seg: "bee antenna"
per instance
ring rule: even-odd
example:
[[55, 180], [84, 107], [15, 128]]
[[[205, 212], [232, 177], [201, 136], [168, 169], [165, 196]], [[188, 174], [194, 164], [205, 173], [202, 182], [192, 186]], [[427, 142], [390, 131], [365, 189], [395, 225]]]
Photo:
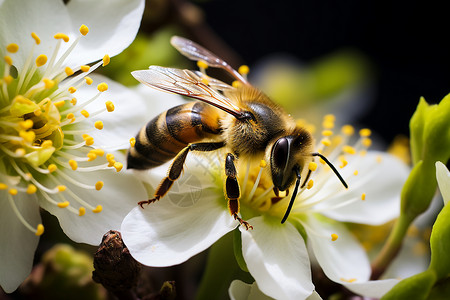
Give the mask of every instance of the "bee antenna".
[[298, 190], [300, 184], [301, 176], [300, 172], [298, 168], [296, 168], [294, 169], [297, 175], [296, 186], [295, 184], [294, 192], [293, 192], [288, 206], [284, 216], [281, 222], [283, 224], [287, 219], [289, 215], [293, 205], [295, 198], [297, 194]]
[[319, 156], [322, 160], [326, 162], [327, 164], [333, 171], [339, 179], [346, 189], [347, 187], [348, 189], [348, 185], [347, 184], [338, 171], [334, 166], [326, 157], [319, 153], [313, 153], [310, 155], [315, 156]]

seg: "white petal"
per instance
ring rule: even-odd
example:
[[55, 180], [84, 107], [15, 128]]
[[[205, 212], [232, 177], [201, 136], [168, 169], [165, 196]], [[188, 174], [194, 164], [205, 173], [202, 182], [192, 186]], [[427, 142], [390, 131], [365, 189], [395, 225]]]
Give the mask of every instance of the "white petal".
[[450, 173], [449, 171], [443, 163], [439, 161], [437, 161], [435, 165], [436, 165], [436, 175], [438, 184], [442, 197], [443, 197], [444, 205], [446, 205], [450, 199]]
[[94, 84], [90, 85], [86, 85], [81, 88], [74, 94], [77, 98], [80, 105], [98, 94], [97, 85], [102, 82], [108, 83], [108, 90], [102, 93], [96, 100], [85, 107], [86, 111], [92, 113], [104, 109], [106, 101], [111, 101], [115, 108], [113, 112], [104, 112], [99, 115], [85, 119], [80, 114], [79, 118], [83, 118], [83, 122], [78, 125], [86, 128], [93, 128], [96, 121], [101, 120], [104, 126], [102, 130], [96, 130], [89, 133], [94, 139], [95, 146], [106, 149], [109, 151], [128, 148], [130, 138], [135, 136], [142, 127], [153, 118], [162, 112], [172, 107], [186, 102], [179, 96], [164, 93], [145, 87], [145, 93], [141, 92], [141, 88], [135, 89], [128, 88], [103, 76], [93, 74], [89, 76], [94, 80]]
[[396, 285], [400, 280], [396, 279], [388, 279], [384, 280], [369, 281], [360, 283], [352, 283], [344, 284], [346, 288], [347, 288], [355, 293], [371, 298], [375, 298], [379, 299]]
[[240, 228], [242, 235], [242, 252], [248, 268], [263, 293], [277, 299], [305, 299], [311, 294], [314, 289], [311, 277], [310, 265], [306, 247], [302, 237], [293, 225], [288, 222], [284, 224], [280, 224], [279, 220], [270, 220], [264, 217], [257, 217], [248, 221], [253, 226], [253, 230], [247, 230]]
[[151, 204], [142, 208], [136, 207], [127, 215], [122, 224], [121, 231], [123, 239], [133, 257], [142, 264], [150, 266], [169, 266], [179, 264], [206, 249], [224, 235], [235, 228], [239, 224], [228, 213], [223, 195], [212, 189], [199, 189], [183, 195], [191, 200], [192, 206], [181, 206], [164, 197], [156, 203]]
[[[328, 180], [315, 197], [327, 199], [315, 207], [325, 215], [336, 220], [373, 225], [378, 225], [386, 223], [399, 215], [400, 207], [400, 195], [401, 189], [409, 173], [409, 168], [402, 162], [393, 156], [382, 152], [368, 152], [357, 165], [358, 175], [352, 175], [356, 167], [350, 164], [340, 171], [350, 187], [346, 190], [339, 186], [340, 182], [334, 178]], [[351, 199], [356, 200], [344, 206], [339, 205]], [[363, 192], [365, 195], [365, 200], [361, 200]], [[314, 192], [314, 187], [309, 191]]]
[[70, 31], [70, 19], [65, 6], [62, 1], [56, 0], [37, 1], [19, 0], [5, 0], [0, 9], [0, 46], [3, 52], [5, 46], [11, 43], [15, 43], [19, 45], [19, 52], [11, 55], [14, 64], [20, 71], [32, 47], [35, 43], [30, 34], [34, 32], [41, 38], [41, 44], [36, 47], [34, 58], [41, 54], [46, 54], [49, 58], [53, 50], [54, 45], [56, 45], [56, 40], [52, 37], [58, 32], [66, 32]]
[[[109, 230], [118, 230], [123, 219], [130, 210], [136, 206], [138, 202], [147, 199], [147, 193], [142, 183], [129, 173], [124, 170], [118, 173], [114, 170], [106, 170], [95, 172], [85, 173], [65, 169], [63, 171], [74, 179], [85, 184], [93, 185], [100, 180], [104, 182], [104, 186], [100, 191], [84, 189], [73, 185], [62, 178], [57, 178], [78, 196], [93, 206], [102, 205], [103, 210], [99, 213], [94, 213], [86, 207], [86, 214], [81, 216], [68, 210], [67, 208], [60, 208], [52, 204], [45, 200], [41, 201], [41, 206], [51, 213], [58, 217], [61, 226], [65, 233], [74, 241], [97, 245], [101, 242], [102, 236]], [[77, 210], [79, 206], [85, 206], [78, 203], [70, 197], [66, 190], [63, 194]]]
[[[2, 224], [0, 227], [0, 238], [1, 242], [0, 251], [0, 285], [6, 293], [10, 293], [14, 291], [30, 273], [32, 268], [34, 253], [38, 245], [39, 237], [37, 236], [23, 225], [16, 216], [7, 199], [6, 191], [0, 191], [0, 219]], [[35, 196], [23, 195], [21, 194], [14, 197], [15, 202], [20, 212], [27, 222], [33, 226], [37, 226], [41, 221], [39, 210]]]
[[67, 62], [68, 66], [75, 66], [78, 64], [92, 62], [102, 58], [106, 54], [112, 57], [123, 51], [127, 47], [131, 44], [135, 37], [139, 28], [145, 4], [143, 0], [120, 0], [110, 1], [106, 0], [100, 1], [73, 0], [68, 2], [67, 9], [73, 24], [72, 32], [77, 32], [80, 26], [84, 24], [88, 26], [90, 30], [88, 34], [82, 38], [77, 46], [76, 51], [69, 56]]
[[251, 284], [247, 284], [239, 280], [235, 280], [231, 282], [228, 292], [231, 300], [269, 300], [274, 299], [262, 293], [255, 282]]
[[[346, 281], [350, 281], [363, 282], [369, 279], [371, 270], [368, 258], [364, 250], [356, 239], [349, 231], [346, 227], [338, 222], [328, 219], [322, 216], [318, 216], [311, 214], [306, 221], [305, 228], [308, 235], [308, 240], [311, 244], [315, 256], [317, 260], [327, 277], [334, 281], [342, 284]], [[337, 240], [332, 241], [331, 234], [338, 234]]]

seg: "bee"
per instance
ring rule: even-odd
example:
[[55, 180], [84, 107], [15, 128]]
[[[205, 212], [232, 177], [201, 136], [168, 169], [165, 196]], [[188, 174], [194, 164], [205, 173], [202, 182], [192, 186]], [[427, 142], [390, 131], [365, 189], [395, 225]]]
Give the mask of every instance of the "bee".
[[[270, 166], [269, 171], [273, 183], [275, 195], [294, 186], [290, 201], [281, 223], [285, 222], [288, 217], [299, 187], [304, 187], [311, 174], [306, 166], [316, 157], [320, 157], [333, 171], [346, 189], [347, 184], [336, 169], [324, 156], [313, 149], [314, 141], [313, 136], [305, 128], [297, 126], [293, 118], [264, 94], [249, 83], [245, 77], [216, 55], [193, 41], [181, 37], [173, 36], [170, 43], [182, 54], [192, 60], [205, 64], [210, 67], [221, 68], [231, 75], [238, 84], [229, 85], [217, 79], [208, 76], [203, 72], [156, 66], [150, 66], [148, 70], [132, 71], [133, 76], [142, 83], [156, 89], [189, 97], [198, 100], [174, 107], [160, 114], [146, 124], [137, 134], [135, 146], [130, 148], [127, 157], [128, 168], [139, 169], [148, 169], [156, 167], [173, 159], [167, 175], [157, 188], [153, 198], [137, 203], [141, 206], [155, 202], [167, 194], [174, 182], [180, 177], [188, 152], [208, 152], [226, 148], [224, 165], [225, 171], [224, 193], [228, 201], [228, 208], [231, 215], [248, 229], [253, 227], [239, 217], [239, 209], [240, 187], [237, 179], [236, 162], [238, 158], [249, 159], [264, 157]], [[307, 174], [302, 185], [300, 185], [303, 172]]]

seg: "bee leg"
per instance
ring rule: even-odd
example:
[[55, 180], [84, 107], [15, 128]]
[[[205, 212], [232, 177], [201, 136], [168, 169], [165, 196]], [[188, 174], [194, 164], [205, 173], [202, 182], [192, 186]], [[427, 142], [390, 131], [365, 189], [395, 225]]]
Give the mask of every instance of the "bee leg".
[[249, 223], [243, 220], [238, 216], [239, 210], [240, 187], [236, 177], [237, 175], [236, 169], [234, 163], [235, 157], [232, 153], [228, 153], [226, 157], [225, 166], [226, 181], [225, 182], [225, 192], [228, 199], [228, 208], [230, 212], [234, 219], [239, 221], [240, 225], [244, 225], [247, 230], [253, 228]]
[[162, 197], [167, 194], [174, 182], [174, 181], [178, 179], [181, 174], [183, 170], [183, 166], [189, 151], [202, 151], [206, 152], [209, 151], [213, 151], [223, 147], [226, 144], [223, 142], [212, 142], [208, 143], [197, 143], [189, 145], [183, 149], [178, 153], [168, 171], [168, 176], [163, 179], [159, 185], [155, 193], [154, 198], [147, 200], [138, 202], [142, 209], [144, 204], [150, 204], [157, 201]]

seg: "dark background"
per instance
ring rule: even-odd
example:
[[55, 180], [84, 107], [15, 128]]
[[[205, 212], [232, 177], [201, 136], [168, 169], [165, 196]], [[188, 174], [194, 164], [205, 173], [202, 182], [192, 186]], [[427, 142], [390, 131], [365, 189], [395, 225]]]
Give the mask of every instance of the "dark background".
[[193, 2], [204, 12], [205, 22], [229, 47], [239, 54], [242, 61], [251, 66], [263, 57], [276, 52], [289, 52], [307, 63], [341, 48], [352, 47], [357, 49], [367, 56], [373, 66], [375, 85], [374, 94], [375, 104], [371, 111], [362, 116], [358, 123], [369, 127], [382, 136], [389, 142], [398, 134], [409, 135], [408, 123], [422, 95], [430, 103], [438, 103], [450, 90], [449, 31], [450, 27], [448, 12], [443, 3], [430, 1], [303, 1], [281, 1], [212, 0], [203, 2]]

